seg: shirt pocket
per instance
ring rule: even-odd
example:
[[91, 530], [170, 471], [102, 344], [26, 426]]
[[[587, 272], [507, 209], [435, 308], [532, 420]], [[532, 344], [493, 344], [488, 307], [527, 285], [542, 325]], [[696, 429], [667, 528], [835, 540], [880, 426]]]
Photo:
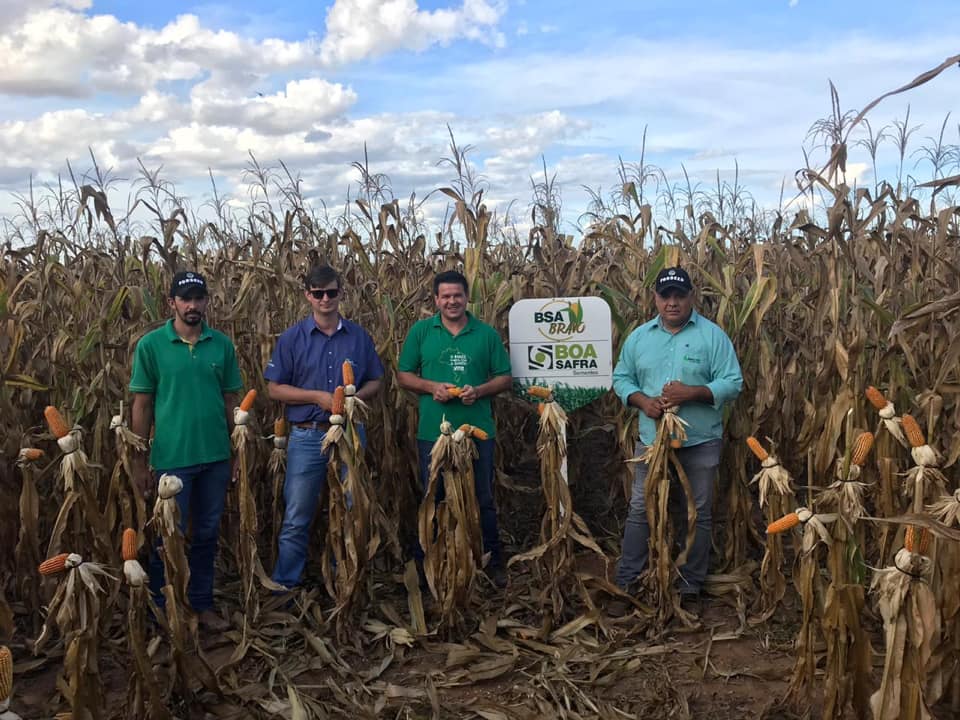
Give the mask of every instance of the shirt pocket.
[[710, 381], [709, 360], [705, 352], [693, 350], [686, 348], [681, 354], [680, 362], [681, 376], [681, 382], [688, 385], [705, 385]]

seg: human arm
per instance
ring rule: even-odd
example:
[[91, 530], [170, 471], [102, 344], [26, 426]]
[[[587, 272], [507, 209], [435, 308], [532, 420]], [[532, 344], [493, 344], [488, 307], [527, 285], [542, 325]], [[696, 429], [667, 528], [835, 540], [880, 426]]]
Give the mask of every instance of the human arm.
[[332, 408], [332, 393], [320, 390], [312, 390], [278, 382], [268, 381], [267, 389], [269, 397], [273, 400], [279, 401], [286, 404], [299, 405], [316, 404], [329, 413]]
[[495, 376], [486, 382], [476, 386], [464, 385], [459, 398], [464, 405], [468, 405], [473, 404], [477, 400], [485, 396], [492, 396], [509, 390], [512, 385], [512, 376], [508, 374]]
[[[149, 438], [154, 419], [154, 396], [150, 393], [137, 393], [133, 394], [131, 413], [131, 430], [140, 437], [145, 439]], [[144, 496], [148, 497], [151, 493], [153, 484], [148, 461], [148, 451], [133, 450], [132, 461], [133, 480]]]
[[662, 414], [664, 407], [662, 400], [659, 396], [649, 396], [642, 391], [644, 372], [638, 363], [639, 347], [639, 337], [636, 330], [624, 342], [619, 358], [613, 373], [613, 389], [625, 406], [636, 408], [652, 419], [658, 419]]

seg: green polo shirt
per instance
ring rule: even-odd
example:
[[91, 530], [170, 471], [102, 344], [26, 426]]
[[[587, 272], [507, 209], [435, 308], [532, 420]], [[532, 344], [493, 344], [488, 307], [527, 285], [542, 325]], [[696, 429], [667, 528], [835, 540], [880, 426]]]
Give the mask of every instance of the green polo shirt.
[[142, 337], [136, 347], [129, 390], [135, 393], [146, 393], [154, 395], [154, 423], [156, 429], [150, 456], [152, 468], [166, 470], [225, 460], [230, 457], [231, 448], [223, 394], [239, 392], [242, 386], [234, 345], [227, 336], [203, 324], [200, 337], [192, 346], [177, 335], [171, 321]]
[[[510, 358], [497, 331], [467, 312], [467, 325], [454, 337], [444, 326], [439, 313], [414, 324], [407, 336], [398, 360], [398, 370], [417, 374], [428, 380], [459, 386], [470, 385], [475, 387], [496, 376], [511, 375]], [[419, 402], [418, 440], [435, 441], [440, 433], [440, 425], [444, 417], [456, 427], [465, 423], [481, 428], [492, 438], [495, 432], [490, 396], [482, 397], [471, 405], [465, 405], [456, 397], [445, 403], [439, 403], [429, 394], [420, 394]]]

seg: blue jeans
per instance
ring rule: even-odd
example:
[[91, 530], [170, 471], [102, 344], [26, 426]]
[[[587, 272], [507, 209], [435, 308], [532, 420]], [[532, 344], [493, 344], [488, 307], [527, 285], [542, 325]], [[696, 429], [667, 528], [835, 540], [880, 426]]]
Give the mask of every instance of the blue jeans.
[[[272, 578], [275, 582], [288, 588], [296, 587], [300, 582], [307, 561], [310, 529], [326, 483], [328, 458], [321, 448], [326, 432], [317, 429], [292, 427], [288, 440], [284, 495], [285, 508], [283, 521], [278, 540], [278, 555]], [[365, 428], [358, 424], [357, 429], [362, 445], [366, 446]]]
[[[228, 460], [216, 462], [157, 471], [156, 478], [165, 473], [178, 476], [183, 484], [183, 489], [176, 497], [180, 518], [180, 528], [186, 538], [189, 518], [189, 547], [187, 552], [190, 575], [188, 587], [188, 599], [193, 609], [198, 613], [211, 608], [213, 603], [214, 564], [218, 546], [219, 527], [230, 477], [230, 464]], [[165, 583], [164, 564], [156, 549], [162, 544], [158, 537], [149, 562], [150, 589], [158, 605], [162, 607], [165, 601], [161, 591]]]
[[[679, 569], [680, 574], [679, 589], [681, 593], [699, 593], [707, 574], [711, 544], [713, 489], [722, 450], [722, 440], [712, 440], [704, 443], [679, 449], [677, 453], [691, 486], [697, 511], [695, 538], [685, 565]], [[624, 530], [622, 554], [616, 576], [617, 585], [625, 589], [639, 577], [648, 560], [650, 535], [645, 506], [645, 484], [648, 468], [646, 463], [637, 463], [629, 508]], [[678, 482], [673, 478], [669, 501], [669, 511], [674, 524], [675, 543], [684, 544], [687, 530], [685, 501]], [[636, 449], [637, 457], [647, 448], [638, 442]]]
[[[483, 549], [491, 554], [489, 563], [492, 568], [503, 564], [501, 543], [499, 537], [497, 515], [493, 492], [495, 439], [474, 440], [478, 450], [478, 456], [473, 463], [476, 496], [478, 500]], [[429, 483], [430, 455], [434, 443], [430, 441], [418, 440], [418, 451], [421, 480], [425, 493]], [[442, 476], [437, 485], [435, 501], [440, 502], [446, 497]], [[418, 560], [423, 561], [423, 551], [417, 541], [415, 555]]]

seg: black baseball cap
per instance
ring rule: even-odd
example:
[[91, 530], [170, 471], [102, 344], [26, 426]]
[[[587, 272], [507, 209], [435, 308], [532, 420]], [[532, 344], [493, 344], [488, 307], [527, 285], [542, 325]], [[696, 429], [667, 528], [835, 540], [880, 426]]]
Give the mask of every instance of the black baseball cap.
[[688, 273], [683, 269], [679, 267], [671, 267], [662, 269], [655, 280], [655, 290], [659, 295], [668, 289], [677, 289], [687, 293], [692, 292], [693, 286]]
[[204, 277], [198, 273], [187, 271], [180, 271], [175, 274], [172, 281], [169, 293], [170, 297], [185, 297], [190, 293], [198, 294], [205, 297], [208, 294], [207, 287]]

